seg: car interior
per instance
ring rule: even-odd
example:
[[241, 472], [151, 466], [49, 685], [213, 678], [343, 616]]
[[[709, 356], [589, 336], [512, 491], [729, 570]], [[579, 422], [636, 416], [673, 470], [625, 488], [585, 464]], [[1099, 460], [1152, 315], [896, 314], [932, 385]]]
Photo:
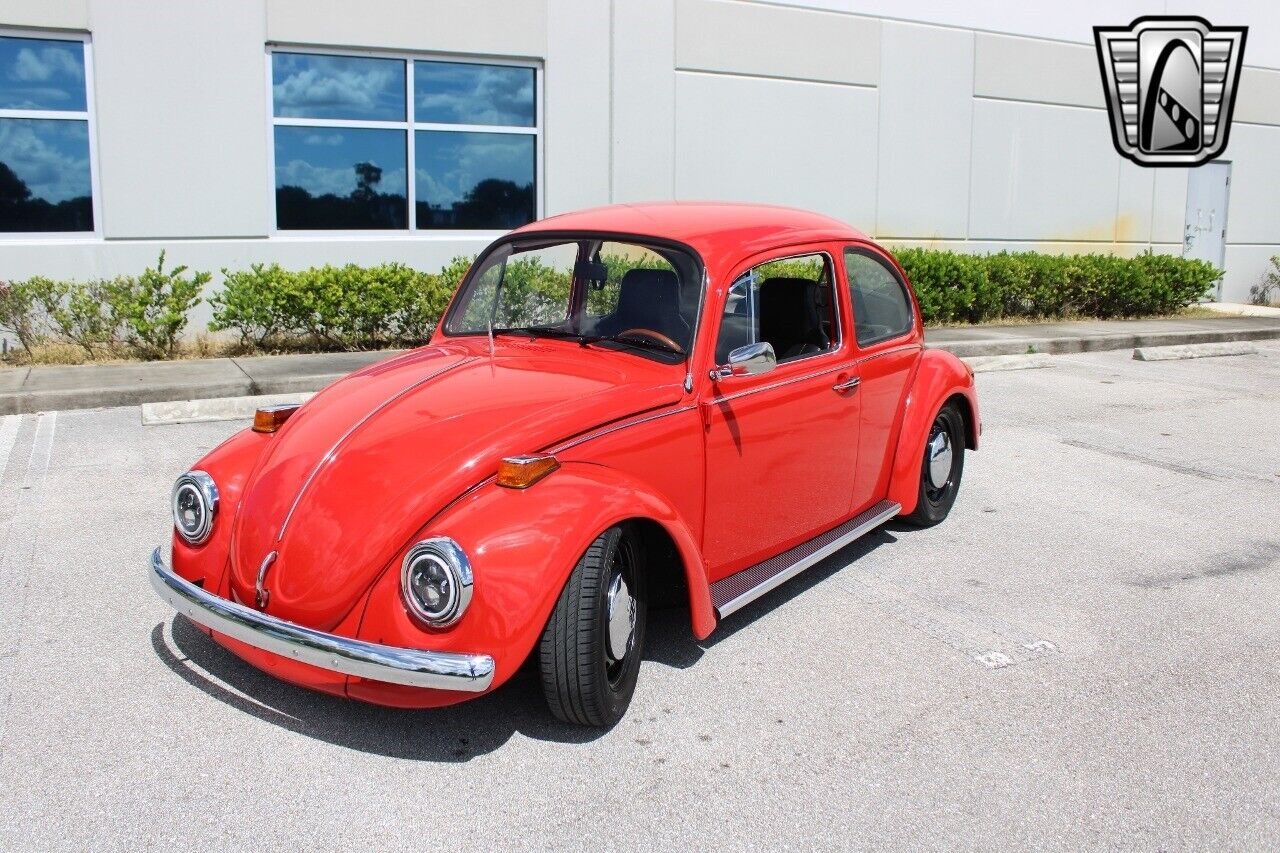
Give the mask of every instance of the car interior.
[[727, 364], [730, 352], [739, 347], [759, 341], [771, 343], [779, 364], [834, 349], [837, 337], [834, 325], [834, 307], [830, 280], [825, 262], [820, 264], [821, 272], [817, 279], [794, 276], [775, 276], [758, 279], [755, 270], [739, 278], [732, 288], [721, 323], [716, 350], [716, 364]]
[[594, 323], [593, 334], [614, 335], [632, 329], [649, 329], [660, 333], [678, 342], [685, 342], [691, 338], [692, 330], [690, 322], [683, 316], [680, 280], [673, 270], [636, 268], [628, 270], [620, 280], [616, 307], [611, 313], [603, 315]]

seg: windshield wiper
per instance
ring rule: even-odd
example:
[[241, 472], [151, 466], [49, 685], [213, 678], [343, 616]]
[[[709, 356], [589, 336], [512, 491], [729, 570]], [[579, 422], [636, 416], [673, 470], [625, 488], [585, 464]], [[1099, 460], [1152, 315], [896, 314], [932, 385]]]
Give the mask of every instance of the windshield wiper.
[[498, 328], [493, 329], [494, 334], [500, 334], [519, 335], [529, 337], [547, 337], [579, 340], [585, 337], [579, 333], [555, 327], [537, 326]]

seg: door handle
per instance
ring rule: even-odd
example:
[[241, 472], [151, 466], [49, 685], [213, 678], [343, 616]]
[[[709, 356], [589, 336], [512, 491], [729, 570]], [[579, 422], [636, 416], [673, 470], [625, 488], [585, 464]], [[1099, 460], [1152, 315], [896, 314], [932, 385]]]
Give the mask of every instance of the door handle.
[[861, 381], [860, 377], [854, 376], [847, 380], [836, 384], [832, 386], [834, 391], [838, 392], [842, 392], [855, 389], [859, 386]]

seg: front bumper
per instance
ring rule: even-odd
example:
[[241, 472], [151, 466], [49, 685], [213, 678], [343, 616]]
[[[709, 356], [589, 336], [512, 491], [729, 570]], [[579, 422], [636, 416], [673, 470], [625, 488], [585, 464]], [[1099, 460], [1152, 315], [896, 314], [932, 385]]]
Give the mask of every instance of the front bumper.
[[157, 594], [177, 611], [203, 626], [257, 648], [328, 670], [373, 680], [412, 687], [482, 693], [490, 687], [494, 674], [494, 659], [488, 655], [451, 653], [386, 646], [325, 633], [274, 617], [212, 594], [180, 577], [164, 564], [158, 547], [150, 558], [150, 581]]

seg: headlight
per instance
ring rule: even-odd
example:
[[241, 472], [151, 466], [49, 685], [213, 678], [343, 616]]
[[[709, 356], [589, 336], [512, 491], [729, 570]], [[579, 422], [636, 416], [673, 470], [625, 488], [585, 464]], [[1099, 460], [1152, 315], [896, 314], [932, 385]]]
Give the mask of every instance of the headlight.
[[218, 507], [218, 491], [212, 477], [203, 471], [194, 470], [187, 473], [178, 478], [173, 488], [171, 502], [175, 528], [184, 541], [193, 545], [203, 544], [211, 534]]
[[413, 614], [431, 627], [446, 627], [458, 621], [465, 612], [471, 600], [473, 579], [469, 560], [459, 545], [448, 537], [434, 537], [415, 544], [406, 555], [402, 565], [402, 594], [406, 604]]

